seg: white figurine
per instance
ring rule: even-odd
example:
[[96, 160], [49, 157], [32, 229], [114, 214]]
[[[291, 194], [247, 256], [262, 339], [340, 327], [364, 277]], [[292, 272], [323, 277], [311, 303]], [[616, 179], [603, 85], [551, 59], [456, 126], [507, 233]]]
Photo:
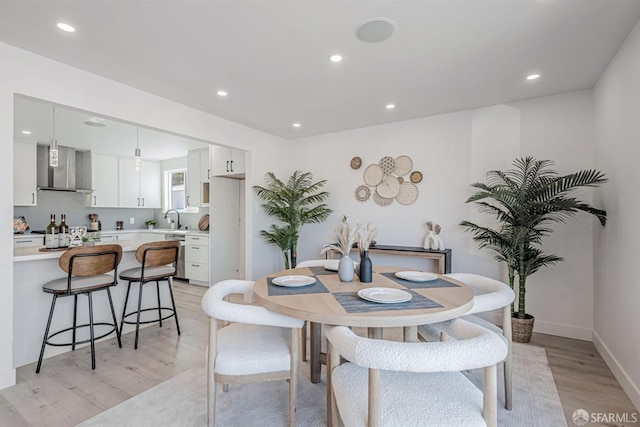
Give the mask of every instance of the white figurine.
[[441, 228], [437, 223], [434, 228], [432, 221], [428, 221], [426, 224], [428, 231], [423, 244], [423, 248], [426, 249], [444, 250], [444, 245], [443, 241], [439, 235], [441, 230]]

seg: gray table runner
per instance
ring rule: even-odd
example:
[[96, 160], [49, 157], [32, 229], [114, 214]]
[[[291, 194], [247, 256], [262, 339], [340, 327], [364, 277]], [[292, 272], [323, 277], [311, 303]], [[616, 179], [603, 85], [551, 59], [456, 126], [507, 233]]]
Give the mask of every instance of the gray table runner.
[[322, 282], [316, 277], [316, 282], [310, 285], [297, 287], [286, 287], [275, 285], [271, 281], [276, 277], [267, 277], [268, 289], [268, 296], [293, 295], [303, 294], [324, 293], [329, 293], [328, 289], [324, 286]]
[[355, 292], [350, 292], [334, 293], [333, 295], [348, 313], [361, 313], [383, 311], [409, 310], [418, 309], [439, 308], [444, 306], [413, 291], [408, 290], [412, 295], [412, 300], [402, 303], [377, 303], [368, 301], [361, 298]]
[[410, 289], [434, 288], [449, 287], [459, 287], [459, 285], [453, 283], [439, 278], [435, 280], [420, 282], [411, 281], [402, 279], [395, 276], [395, 273], [382, 273], [380, 274]]

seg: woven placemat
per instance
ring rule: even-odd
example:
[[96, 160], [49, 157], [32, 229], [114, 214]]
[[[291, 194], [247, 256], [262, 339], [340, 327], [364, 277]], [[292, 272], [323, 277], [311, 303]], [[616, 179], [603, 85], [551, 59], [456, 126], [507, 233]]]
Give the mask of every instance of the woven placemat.
[[316, 282], [312, 285], [297, 287], [286, 287], [274, 285], [271, 281], [276, 277], [267, 277], [268, 289], [268, 296], [293, 295], [304, 294], [325, 293], [329, 293], [328, 289], [324, 286], [322, 282], [316, 277]]
[[348, 292], [334, 293], [333, 295], [348, 313], [360, 313], [384, 311], [394, 311], [419, 309], [440, 308], [444, 306], [413, 291], [408, 290], [412, 295], [412, 300], [402, 303], [377, 303], [368, 301], [361, 298], [355, 292]]
[[459, 287], [459, 285], [439, 278], [435, 280], [421, 282], [417, 282], [405, 280], [397, 277], [394, 273], [381, 273], [381, 275], [386, 277], [410, 289], [438, 288], [447, 287]]
[[[337, 274], [337, 272], [333, 271], [327, 269], [322, 266], [316, 266], [312, 267], [308, 267], [308, 269], [312, 272], [314, 276], [321, 275], [326, 275]], [[327, 260], [328, 263], [331, 260]]]

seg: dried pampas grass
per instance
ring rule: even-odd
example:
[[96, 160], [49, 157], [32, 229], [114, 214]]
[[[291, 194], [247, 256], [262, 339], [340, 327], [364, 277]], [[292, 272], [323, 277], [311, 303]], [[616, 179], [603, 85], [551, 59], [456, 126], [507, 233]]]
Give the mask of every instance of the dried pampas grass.
[[321, 254], [331, 250], [338, 251], [344, 256], [349, 254], [354, 243], [355, 243], [358, 233], [358, 228], [352, 230], [345, 216], [343, 220], [334, 227], [337, 238], [337, 243], [328, 245], [322, 248]]
[[378, 231], [377, 227], [370, 222], [366, 226], [362, 226], [358, 221], [357, 230], [360, 251], [368, 251], [371, 244]]

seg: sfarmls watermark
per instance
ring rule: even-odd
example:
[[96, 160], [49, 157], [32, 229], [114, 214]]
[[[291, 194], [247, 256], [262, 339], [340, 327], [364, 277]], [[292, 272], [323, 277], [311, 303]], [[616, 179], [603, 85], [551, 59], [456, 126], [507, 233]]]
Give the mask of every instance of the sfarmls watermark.
[[637, 423], [639, 417], [637, 412], [629, 413], [597, 412], [590, 413], [583, 409], [578, 409], [573, 414], [572, 418], [575, 424], [579, 426], [583, 426], [591, 422], [594, 423]]

